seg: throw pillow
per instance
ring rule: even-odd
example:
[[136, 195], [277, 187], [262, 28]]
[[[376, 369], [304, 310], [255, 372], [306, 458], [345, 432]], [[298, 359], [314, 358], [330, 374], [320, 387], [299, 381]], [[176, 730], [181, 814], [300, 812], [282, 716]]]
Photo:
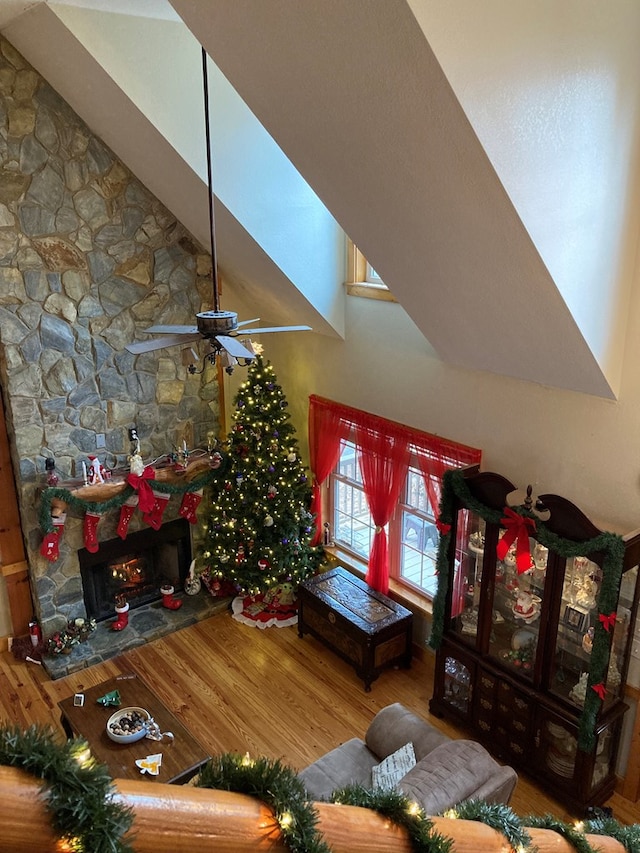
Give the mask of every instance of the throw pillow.
[[399, 782], [416, 764], [416, 759], [413, 744], [412, 742], [406, 744], [385, 759], [378, 765], [372, 767], [372, 782], [374, 788], [385, 788], [383, 789], [395, 788]]

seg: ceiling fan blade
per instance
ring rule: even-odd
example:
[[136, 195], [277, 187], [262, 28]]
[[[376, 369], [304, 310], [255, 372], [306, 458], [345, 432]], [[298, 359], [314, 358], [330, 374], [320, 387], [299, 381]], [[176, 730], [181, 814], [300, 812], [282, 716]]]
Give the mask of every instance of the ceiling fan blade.
[[133, 343], [126, 345], [125, 349], [134, 354], [140, 354], [163, 348], [174, 346], [183, 346], [194, 341], [202, 340], [200, 334], [190, 335], [174, 334], [139, 343]]
[[237, 359], [248, 359], [252, 361], [256, 358], [255, 353], [250, 350], [234, 338], [227, 336], [217, 335], [215, 339], [230, 355]]
[[154, 334], [185, 334], [194, 335], [198, 333], [198, 329], [197, 326], [178, 325], [155, 325], [143, 330], [145, 333]]
[[250, 320], [246, 320], [238, 322], [237, 325], [239, 327], [247, 325], [251, 323], [257, 322], [261, 319], [259, 318], [254, 318]]
[[304, 325], [297, 326], [270, 327], [266, 328], [242, 329], [242, 336], [267, 333], [295, 331], [312, 331], [311, 327]]

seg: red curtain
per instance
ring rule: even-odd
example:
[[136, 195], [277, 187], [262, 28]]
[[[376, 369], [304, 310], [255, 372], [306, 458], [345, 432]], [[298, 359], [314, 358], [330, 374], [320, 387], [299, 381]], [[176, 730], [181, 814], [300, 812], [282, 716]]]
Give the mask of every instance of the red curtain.
[[[422, 472], [429, 501], [437, 521], [439, 521], [442, 476], [447, 469], [456, 468], [479, 463], [481, 458], [481, 451], [439, 438], [433, 437], [428, 446], [416, 448], [420, 468]], [[460, 561], [456, 556], [452, 589], [451, 617], [459, 616], [464, 608], [465, 582]], [[464, 521], [458, 525], [456, 549], [456, 554], [460, 553], [460, 542], [468, 540], [469, 513], [464, 513]]]
[[[310, 398], [309, 433], [311, 470], [314, 476], [312, 509], [316, 516], [316, 529], [315, 544], [321, 540], [322, 528], [320, 487], [338, 464], [342, 440], [348, 438], [356, 444], [365, 493], [376, 529], [366, 577], [368, 583], [380, 591], [387, 593], [389, 571], [387, 538], [384, 529], [390, 518], [405, 480], [412, 453], [417, 455], [431, 506], [438, 518], [442, 475], [446, 469], [479, 463], [481, 458], [480, 450], [438, 437], [312, 394]], [[454, 611], [458, 604], [458, 594], [454, 598]]]
[[310, 400], [309, 417], [309, 440], [310, 464], [313, 475], [313, 490], [311, 511], [315, 516], [316, 531], [311, 544], [316, 545], [322, 542], [322, 532], [323, 528], [321, 487], [338, 463], [341, 449], [341, 440], [347, 437], [351, 429], [351, 422], [345, 419], [340, 405], [336, 404], [323, 405], [313, 396]]
[[405, 435], [386, 435], [374, 428], [367, 428], [366, 415], [356, 429], [356, 443], [364, 490], [375, 527], [373, 545], [369, 556], [368, 569], [365, 579], [370, 586], [386, 595], [389, 588], [389, 572], [387, 536], [384, 528], [391, 517], [407, 475], [410, 455], [410, 448]]

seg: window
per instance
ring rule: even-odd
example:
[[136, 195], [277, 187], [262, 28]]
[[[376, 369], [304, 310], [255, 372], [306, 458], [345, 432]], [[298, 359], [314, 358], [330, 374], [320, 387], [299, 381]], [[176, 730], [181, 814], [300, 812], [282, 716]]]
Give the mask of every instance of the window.
[[347, 268], [346, 284], [348, 295], [379, 299], [395, 302], [395, 299], [377, 272], [355, 245], [348, 239]]
[[312, 511], [315, 517], [316, 542], [322, 541], [325, 520], [337, 551], [354, 564], [366, 565], [366, 579], [376, 589], [387, 593], [390, 579], [423, 596], [433, 597], [437, 587], [435, 569], [439, 536], [437, 523], [442, 475], [447, 469], [478, 464], [481, 458], [481, 450], [453, 442], [323, 398], [311, 395], [309, 414], [309, 442], [312, 471], [314, 475]]
[[[404, 488], [393, 517], [387, 528], [390, 546], [390, 576], [430, 597], [435, 595], [437, 585], [435, 571], [438, 542], [438, 532], [436, 524], [436, 512], [430, 503], [423, 474], [418, 468], [412, 466], [408, 470]], [[339, 461], [331, 477], [332, 528], [335, 546], [365, 561], [369, 558], [375, 527], [365, 495], [354, 442], [345, 439], [342, 443]]]

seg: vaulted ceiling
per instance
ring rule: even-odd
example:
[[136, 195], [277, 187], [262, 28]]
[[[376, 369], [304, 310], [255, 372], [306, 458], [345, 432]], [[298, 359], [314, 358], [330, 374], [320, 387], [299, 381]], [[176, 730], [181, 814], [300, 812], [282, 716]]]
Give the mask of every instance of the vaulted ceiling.
[[[452, 364], [606, 397], [615, 396], [620, 356], [590, 339], [585, 323], [580, 329], [431, 47], [418, 0], [297, 0], [268, 0], [171, 0], [171, 7], [160, 0], [77, 0], [70, 4], [0, 0], [0, 27], [9, 40], [189, 229], [206, 245], [206, 189], [196, 173], [101, 64], [59, 13], [67, 6], [88, 6], [142, 16], [179, 16], [339, 224], [360, 247], [441, 359]], [[220, 203], [218, 238], [221, 264], [256, 305], [265, 304], [271, 322], [309, 322], [320, 334], [345, 335], [340, 280], [329, 297], [314, 292], [313, 283], [297, 283], [295, 270], [285, 271], [248, 225]]]

